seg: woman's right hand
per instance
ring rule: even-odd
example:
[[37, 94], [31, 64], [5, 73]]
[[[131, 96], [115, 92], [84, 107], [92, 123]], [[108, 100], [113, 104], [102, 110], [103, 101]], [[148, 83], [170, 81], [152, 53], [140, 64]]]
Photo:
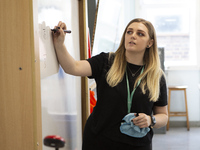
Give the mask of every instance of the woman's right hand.
[[63, 30], [66, 30], [67, 28], [66, 24], [64, 22], [60, 21], [59, 21], [58, 25], [53, 28], [58, 30], [55, 32], [53, 32], [53, 40], [55, 47], [63, 45], [64, 43], [66, 32], [65, 34]]
[[[65, 35], [64, 31], [62, 31], [67, 29], [66, 24], [60, 21], [57, 26], [56, 26], [53, 28], [58, 30], [54, 33], [52, 33], [53, 35], [53, 40], [58, 60], [64, 71], [69, 74], [77, 76], [91, 76], [92, 74], [91, 66], [87, 60], [76, 61], [69, 53], [64, 43], [65, 39]], [[57, 28], [60, 27], [60, 29]]]

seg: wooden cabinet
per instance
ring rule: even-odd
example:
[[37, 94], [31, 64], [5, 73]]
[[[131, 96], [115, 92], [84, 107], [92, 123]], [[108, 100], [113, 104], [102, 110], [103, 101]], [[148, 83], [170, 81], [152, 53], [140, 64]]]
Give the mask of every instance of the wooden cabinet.
[[33, 14], [34, 3], [30, 0], [20, 0], [16, 1], [6, 0], [1, 0], [0, 5], [0, 27], [1, 31], [0, 38], [0, 121], [0, 134], [1, 132], [0, 141], [1, 149], [8, 150], [32, 150], [41, 149], [42, 142], [41, 135], [41, 127], [40, 92], [40, 77], [38, 56], [37, 47], [34, 47], [38, 45], [34, 41], [34, 19]]
[[[1, 150], [42, 150], [42, 144], [41, 106], [40, 73], [40, 66], [38, 42], [37, 41], [38, 35], [35, 22], [37, 18], [37, 0], [19, 0], [15, 1], [11, 0], [1, 0], [0, 3], [0, 53], [0, 134], [1, 132], [0, 141]], [[79, 15], [80, 24], [84, 24], [84, 26], [80, 25], [81, 32], [82, 36], [86, 36], [85, 23], [85, 0], [79, 0], [79, 8], [80, 10]], [[82, 95], [83, 105], [83, 111], [88, 112], [89, 108], [88, 103], [88, 93], [84, 91]], [[86, 37], [82, 37], [81, 41], [82, 51], [86, 51]], [[87, 83], [85, 79], [83, 79], [82, 87], [87, 92]], [[83, 113], [83, 127], [88, 115], [88, 113]], [[81, 56], [82, 60], [86, 55], [84, 52]]]

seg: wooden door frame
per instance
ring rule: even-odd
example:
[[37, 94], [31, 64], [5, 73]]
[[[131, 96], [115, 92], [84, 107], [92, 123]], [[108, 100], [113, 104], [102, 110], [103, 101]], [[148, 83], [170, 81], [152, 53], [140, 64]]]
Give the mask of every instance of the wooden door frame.
[[[86, 19], [86, 0], [78, 0], [79, 14], [79, 33], [80, 51], [80, 59], [83, 60], [87, 59], [88, 58], [87, 49], [87, 35], [86, 30], [87, 32]], [[89, 110], [90, 105], [89, 96], [88, 81], [87, 77], [81, 77], [81, 99], [82, 117], [82, 132], [84, 131], [84, 127], [88, 117], [89, 117]]]

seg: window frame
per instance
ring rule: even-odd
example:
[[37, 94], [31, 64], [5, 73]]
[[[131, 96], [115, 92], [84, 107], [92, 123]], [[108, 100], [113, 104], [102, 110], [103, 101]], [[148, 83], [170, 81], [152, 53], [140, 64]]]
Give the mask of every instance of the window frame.
[[[191, 12], [189, 18], [190, 16], [190, 22], [192, 22], [194, 23], [190, 24], [189, 32], [190, 40], [189, 46], [190, 44], [190, 51], [189, 49], [190, 54], [189, 59], [191, 60], [185, 61], [178, 61], [178, 63], [175, 61], [171, 61], [165, 62], [166, 68], [165, 66], [165, 70], [199, 70], [200, 68], [200, 60], [198, 60], [198, 55], [199, 57], [200, 53], [198, 50], [198, 47], [200, 47], [200, 43], [197, 42], [200, 40], [200, 29], [198, 28], [200, 25], [200, 18], [198, 14], [200, 14], [200, 1], [196, 0], [194, 0], [193, 3], [189, 2], [190, 4], [190, 8], [195, 8], [190, 10]], [[180, 5], [173, 0], [166, 0], [162, 1], [154, 0], [148, 1], [150, 0], [138, 0], [140, 1], [135, 1], [135, 18], [140, 17], [144, 18], [148, 20], [148, 19], [143, 12], [142, 12], [144, 8], [146, 8], [150, 6], [157, 8], [160, 6], [170, 7], [171, 5], [175, 6], [180, 7]], [[185, 7], [188, 3], [188, 1], [187, 0], [183, 0], [181, 5], [183, 7]], [[144, 5], [145, 1], [147, 3], [146, 7], [141, 5]], [[158, 37], [159, 36], [163, 34], [157, 33]], [[173, 34], [172, 32], [172, 35], [174, 35], [177, 33]], [[181, 35], [181, 33], [180, 33], [177, 35]]]

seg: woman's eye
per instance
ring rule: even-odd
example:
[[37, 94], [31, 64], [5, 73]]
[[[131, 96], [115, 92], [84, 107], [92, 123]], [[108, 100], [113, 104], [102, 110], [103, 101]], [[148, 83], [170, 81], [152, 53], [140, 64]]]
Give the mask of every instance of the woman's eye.
[[127, 34], [132, 34], [132, 31], [127, 31]]
[[144, 34], [142, 33], [138, 33], [139, 36], [144, 36]]

